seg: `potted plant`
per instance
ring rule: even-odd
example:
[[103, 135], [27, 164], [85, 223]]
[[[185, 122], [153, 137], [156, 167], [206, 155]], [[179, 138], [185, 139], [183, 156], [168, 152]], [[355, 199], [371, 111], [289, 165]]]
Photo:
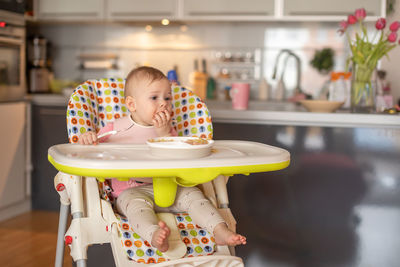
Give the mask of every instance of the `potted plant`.
[[[364, 22], [366, 15], [366, 10], [362, 8], [356, 10], [354, 14], [350, 14], [346, 21], [340, 22], [339, 34], [346, 34], [351, 52], [346, 65], [352, 64], [351, 106], [352, 112], [373, 112], [375, 109], [375, 88], [372, 77], [378, 62], [383, 56], [387, 56], [390, 51], [397, 46], [397, 32], [400, 27], [400, 21], [392, 22], [388, 30], [385, 30], [386, 24], [385, 18], [379, 18], [375, 24], [376, 31], [372, 39], [369, 37]], [[358, 31], [356, 31], [352, 39], [347, 28], [358, 23]]]
[[313, 58], [310, 62], [310, 63], [316, 70], [322, 74], [327, 74], [333, 69], [334, 65], [334, 51], [330, 48], [324, 48], [321, 50], [316, 50], [314, 54]]

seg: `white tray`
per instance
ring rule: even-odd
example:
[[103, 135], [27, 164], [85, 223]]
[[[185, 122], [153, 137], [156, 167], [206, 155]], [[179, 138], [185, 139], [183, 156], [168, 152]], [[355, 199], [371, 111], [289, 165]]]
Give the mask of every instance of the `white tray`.
[[150, 148], [145, 144], [138, 145], [128, 144], [103, 144], [95, 145], [63, 144], [52, 146], [48, 151], [49, 158], [51, 158], [57, 163], [65, 166], [89, 169], [94, 169], [111, 170], [110, 175], [112, 175], [112, 170], [131, 169], [149, 169], [153, 168], [160, 169], [195, 168], [243, 166], [280, 163], [290, 161], [290, 156], [289, 152], [283, 149], [256, 142], [223, 140], [225, 141], [215, 141], [212, 147], [212, 152], [209, 156], [193, 159], [174, 159], [158, 157], [150, 153]]

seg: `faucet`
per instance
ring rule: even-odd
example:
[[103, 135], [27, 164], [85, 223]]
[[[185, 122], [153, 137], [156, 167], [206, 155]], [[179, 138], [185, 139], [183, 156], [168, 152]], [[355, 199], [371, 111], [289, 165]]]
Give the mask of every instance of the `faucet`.
[[278, 82], [278, 86], [284, 87], [282, 89], [282, 90], [286, 90], [286, 89], [283, 82], [284, 73], [286, 68], [287, 62], [290, 57], [294, 57], [296, 61], [297, 78], [296, 85], [294, 92], [294, 96], [302, 93], [301, 87], [301, 62], [299, 57], [289, 49], [284, 49], [279, 52], [279, 53], [276, 59], [272, 79], [276, 79], [278, 68], [279, 61], [280, 57], [284, 54], [288, 54], [287, 55], [285, 59], [284, 64], [282, 71], [281, 76]]

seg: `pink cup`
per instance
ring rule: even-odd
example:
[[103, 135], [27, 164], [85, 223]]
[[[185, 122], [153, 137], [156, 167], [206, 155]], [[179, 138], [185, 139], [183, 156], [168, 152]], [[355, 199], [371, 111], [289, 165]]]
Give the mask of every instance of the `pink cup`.
[[246, 110], [248, 107], [249, 96], [250, 90], [250, 85], [247, 83], [233, 83], [230, 91], [230, 95], [232, 100], [232, 105], [233, 109], [238, 110]]

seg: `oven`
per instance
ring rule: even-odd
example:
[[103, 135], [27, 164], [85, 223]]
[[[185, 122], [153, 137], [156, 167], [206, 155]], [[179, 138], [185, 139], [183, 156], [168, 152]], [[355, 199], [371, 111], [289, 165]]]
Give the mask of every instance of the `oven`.
[[2, 10], [6, 10], [12, 12], [23, 14], [25, 10], [26, 2], [25, 0], [0, 0], [0, 9]]
[[0, 10], [0, 101], [8, 101], [19, 100], [23, 98], [26, 92], [25, 53], [25, 36], [26, 32], [25, 27], [25, 22], [22, 14]]

